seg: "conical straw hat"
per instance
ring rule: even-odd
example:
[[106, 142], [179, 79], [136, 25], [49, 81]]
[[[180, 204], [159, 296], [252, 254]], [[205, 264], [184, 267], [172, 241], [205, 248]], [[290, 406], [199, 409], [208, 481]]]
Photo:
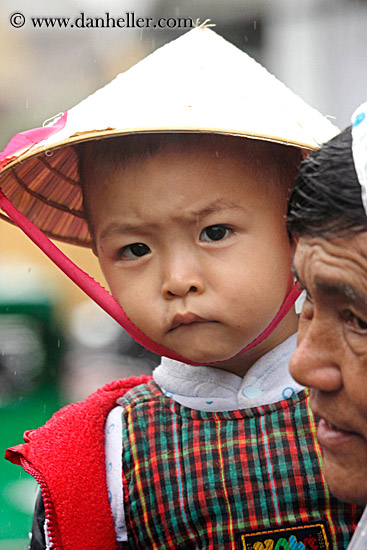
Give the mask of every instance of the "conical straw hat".
[[307, 150], [314, 149], [338, 133], [338, 129], [317, 111], [309, 106], [253, 59], [208, 28], [201, 26], [190, 31], [174, 41], [162, 47], [70, 110], [55, 125], [22, 134], [15, 147], [10, 143], [4, 152], [2, 163], [4, 167], [0, 175], [0, 186], [13, 204], [45, 233], [53, 238], [85, 246], [90, 246], [90, 236], [83, 214], [77, 155], [73, 144], [87, 140], [142, 132], [185, 132], [226, 134], [271, 141], [298, 147]]

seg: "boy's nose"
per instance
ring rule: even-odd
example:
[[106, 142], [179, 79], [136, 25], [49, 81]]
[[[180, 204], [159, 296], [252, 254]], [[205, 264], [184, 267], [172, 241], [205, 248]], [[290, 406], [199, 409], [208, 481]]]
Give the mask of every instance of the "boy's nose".
[[292, 376], [300, 383], [305, 386], [328, 392], [337, 391], [342, 385], [342, 374], [340, 366], [341, 355], [340, 357], [340, 350], [337, 349], [335, 337], [328, 328], [321, 320], [319, 322], [315, 317], [309, 321], [301, 321], [299, 327], [297, 348], [291, 359], [289, 366]]
[[200, 273], [199, 267], [193, 258], [185, 257], [184, 254], [171, 259], [166, 264], [163, 277], [162, 292], [164, 298], [169, 299], [176, 297], [183, 297], [191, 293], [196, 293], [200, 294], [204, 291], [205, 287], [203, 279]]

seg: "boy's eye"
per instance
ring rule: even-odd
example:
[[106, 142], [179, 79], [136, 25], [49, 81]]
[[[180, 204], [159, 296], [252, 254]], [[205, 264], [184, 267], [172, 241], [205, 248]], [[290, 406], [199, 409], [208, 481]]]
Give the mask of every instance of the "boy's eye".
[[150, 253], [150, 248], [143, 243], [133, 243], [135, 244], [128, 245], [120, 249], [117, 256], [117, 259], [123, 259], [127, 260], [139, 258], [145, 255]]
[[200, 241], [219, 241], [229, 236], [232, 231], [230, 228], [224, 225], [213, 225], [206, 228], [201, 232], [200, 237]]

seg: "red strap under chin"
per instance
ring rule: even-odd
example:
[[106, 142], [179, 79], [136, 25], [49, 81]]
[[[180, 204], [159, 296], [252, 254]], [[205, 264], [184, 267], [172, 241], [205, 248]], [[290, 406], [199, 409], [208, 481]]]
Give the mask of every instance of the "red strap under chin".
[[[127, 316], [121, 307], [105, 288], [104, 288], [89, 275], [77, 266], [45, 235], [8, 200], [0, 189], [0, 207], [19, 228], [82, 290], [113, 318], [131, 335], [133, 339], [146, 348], [159, 355], [192, 365], [201, 365], [183, 357], [171, 350], [155, 342], [137, 328]], [[292, 307], [301, 292], [296, 283], [286, 297], [276, 316], [266, 329], [242, 350], [238, 353], [244, 353], [260, 343], [272, 332]]]
[[270, 323], [259, 336], [258, 336], [244, 348], [238, 353], [241, 354], [251, 349], [259, 344], [273, 332], [273, 331], [289, 311], [302, 292], [302, 291], [299, 287], [297, 282], [295, 282], [292, 287], [290, 291], [284, 300], [278, 312], [274, 318]]

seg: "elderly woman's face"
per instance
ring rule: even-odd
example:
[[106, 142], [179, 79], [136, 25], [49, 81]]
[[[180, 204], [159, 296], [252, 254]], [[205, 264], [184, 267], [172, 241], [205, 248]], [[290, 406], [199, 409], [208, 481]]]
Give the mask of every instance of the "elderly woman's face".
[[316, 237], [300, 237], [293, 263], [301, 285], [308, 292], [301, 314], [297, 349], [291, 361], [290, 370], [295, 379], [311, 388], [310, 401], [313, 412], [320, 418], [317, 434], [324, 456], [325, 475], [332, 493], [347, 502], [367, 503], [367, 233], [330, 240]]

